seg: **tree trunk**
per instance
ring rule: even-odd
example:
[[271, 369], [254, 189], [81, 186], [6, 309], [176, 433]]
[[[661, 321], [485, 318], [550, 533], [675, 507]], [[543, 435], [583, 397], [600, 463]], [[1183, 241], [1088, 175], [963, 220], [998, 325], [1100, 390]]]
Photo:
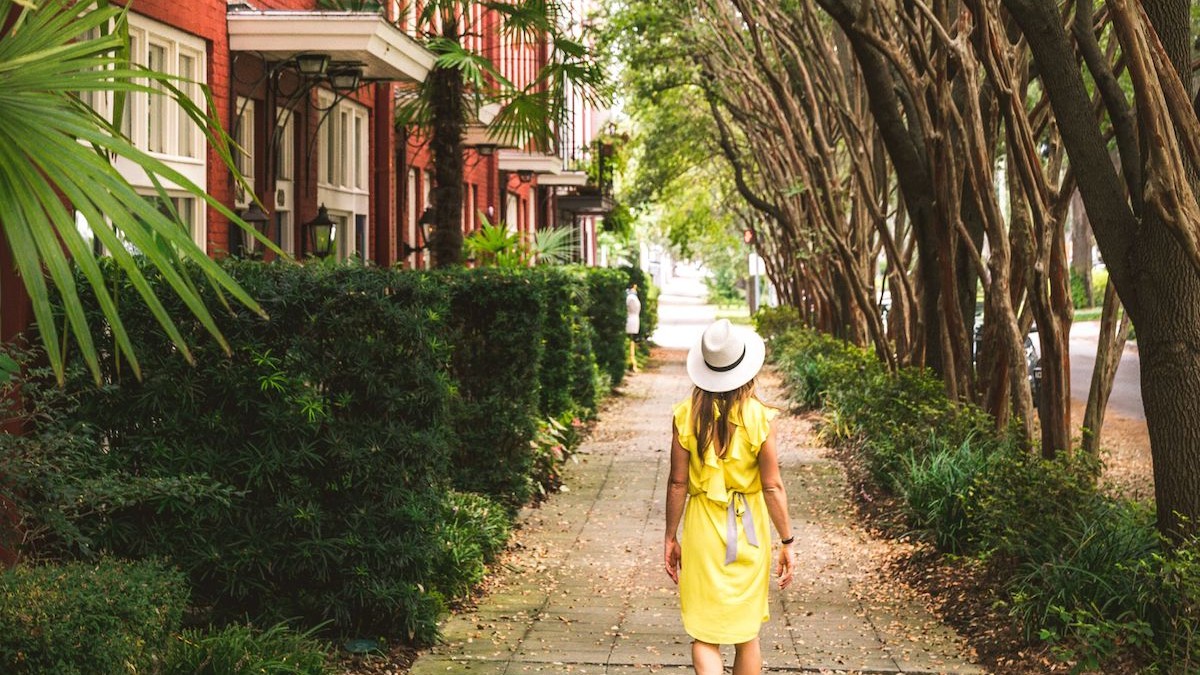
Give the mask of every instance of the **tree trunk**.
[[1125, 344], [1129, 334], [1130, 325], [1127, 314], [1123, 313], [1114, 284], [1109, 284], [1106, 288], [1094, 368], [1084, 415], [1081, 448], [1085, 452], [1094, 456], [1098, 453], [1106, 409]]
[[1085, 207], [1077, 189], [1072, 195], [1071, 206], [1071, 225], [1072, 257], [1071, 264], [1076, 277], [1082, 283], [1084, 291], [1084, 302], [1086, 307], [1095, 307], [1095, 302], [1092, 279], [1092, 241], [1091, 230]]
[[[1063, 34], [1057, 4], [1049, 0], [1002, 0], [1021, 27], [1035, 59], [1076, 174], [1096, 238], [1116, 289], [1138, 331], [1143, 399], [1151, 441], [1158, 530], [1177, 543], [1196, 531], [1200, 516], [1200, 339], [1200, 276], [1177, 238], [1149, 205], [1135, 215], [1109, 158], [1105, 140], [1099, 131], [1070, 43]], [[1190, 83], [1190, 21], [1188, 0], [1162, 0], [1143, 5], [1181, 81]], [[1131, 193], [1145, 187], [1171, 190], [1169, 177], [1144, 175], [1141, 185], [1128, 186]], [[1155, 104], [1153, 100], [1138, 101], [1139, 116]], [[1123, 148], [1121, 160], [1126, 167], [1141, 157], [1127, 157]], [[1158, 153], [1178, 149], [1149, 146]]]
[[[463, 243], [462, 216], [463, 137], [466, 117], [463, 102], [464, 85], [461, 70], [435, 66], [428, 75], [432, 93], [430, 103], [433, 120], [430, 145], [434, 167], [435, 184], [432, 197], [435, 221], [430, 247], [435, 267], [449, 267], [461, 264]], [[443, 17], [443, 38], [458, 42], [458, 21], [450, 17]]]

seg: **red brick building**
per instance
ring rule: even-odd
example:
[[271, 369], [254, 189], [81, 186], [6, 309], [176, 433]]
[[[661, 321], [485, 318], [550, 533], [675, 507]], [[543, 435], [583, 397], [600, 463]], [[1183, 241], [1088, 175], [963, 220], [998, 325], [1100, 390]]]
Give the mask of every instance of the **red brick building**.
[[[199, 84], [209, 88], [218, 121], [245, 152], [236, 157], [237, 169], [253, 187], [254, 196], [247, 193], [198, 128], [165, 97], [132, 94], [125, 101], [124, 131], [137, 146], [155, 155], [223, 203], [246, 215], [257, 196], [262, 232], [298, 259], [314, 252], [316, 234], [309, 225], [321, 215], [334, 225], [331, 254], [339, 259], [356, 258], [382, 265], [425, 266], [419, 222], [430, 201], [433, 172], [426, 140], [418, 129], [396, 129], [393, 123], [397, 95], [426, 77], [436, 59], [415, 36], [419, 5], [399, 0], [382, 2], [378, 12], [323, 11], [318, 0], [129, 0], [130, 57], [137, 63], [193, 81], [194, 98], [201, 102]], [[471, 126], [464, 141], [463, 228], [468, 234], [484, 221], [503, 222], [524, 237], [542, 227], [564, 225], [578, 228], [581, 261], [595, 263], [594, 220], [560, 208], [586, 180], [584, 172], [564, 170], [570, 159], [579, 159], [579, 125], [588, 121], [576, 111], [571, 129], [558, 130], [559, 146], [554, 154], [495, 147], [479, 123]], [[464, 21], [464, 46], [489, 57], [503, 75], [520, 87], [532, 81], [549, 56], [546, 43], [516, 43], [498, 29], [498, 16], [477, 6]], [[169, 197], [195, 242], [213, 256], [242, 253], [254, 243], [202, 200], [167, 186]], [[11, 261], [0, 260], [5, 270], [2, 336], [7, 339], [27, 326], [30, 318], [16, 298], [19, 281], [10, 275]], [[119, 160], [118, 167], [129, 181], [153, 199], [155, 188], [140, 167]], [[111, 113], [112, 98], [97, 94], [88, 100], [98, 111]], [[475, 113], [484, 124], [496, 114], [495, 105]], [[78, 218], [77, 226], [86, 235], [95, 225]]]

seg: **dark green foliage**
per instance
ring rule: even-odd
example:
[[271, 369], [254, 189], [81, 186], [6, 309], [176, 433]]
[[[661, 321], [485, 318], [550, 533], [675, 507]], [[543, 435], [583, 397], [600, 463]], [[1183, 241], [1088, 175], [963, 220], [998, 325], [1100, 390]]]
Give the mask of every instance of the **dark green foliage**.
[[1029, 633], [1052, 643], [1057, 653], [1081, 670], [1102, 670], [1111, 659], [1132, 656], [1155, 663], [1160, 672], [1195, 672], [1200, 655], [1200, 546], [1190, 544], [1172, 551], [1156, 533], [1152, 511], [1144, 505], [1106, 495], [1098, 489], [1099, 461], [1085, 453], [1061, 453], [1053, 461], [1021, 449], [976, 406], [948, 402], [937, 377], [913, 369], [890, 375], [866, 352], [806, 329], [791, 328], [793, 317], [774, 312], [759, 316], [759, 328], [770, 340], [771, 356], [789, 384], [796, 403], [825, 409], [824, 436], [855, 448], [879, 486], [902, 497], [911, 530], [948, 552], [977, 556], [1007, 580], [1008, 607]]
[[[1011, 581], [1014, 613], [1029, 630], [1052, 631], [1056, 636], [1084, 637], [1073, 624], [1085, 616], [1122, 623], [1132, 620], [1146, 621], [1149, 617], [1139, 608], [1140, 582], [1134, 567], [1160, 549], [1161, 542], [1155, 530], [1153, 513], [1146, 507], [1128, 502], [1121, 502], [1095, 497], [1063, 509], [1064, 514], [1045, 514], [1043, 519], [1057, 524], [1052, 530], [1043, 526], [1034, 529], [1045, 537], [1032, 534], [1026, 539], [1021, 560]], [[1088, 646], [1107, 657], [1099, 643]]]
[[431, 578], [437, 587], [446, 590], [449, 595], [458, 596], [466, 594], [472, 586], [482, 581], [486, 562], [490, 562], [506, 543], [509, 531], [509, 520], [506, 511], [498, 504], [481, 495], [451, 492], [440, 518], [437, 530], [437, 540], [444, 545], [439, 548], [439, 558], [433, 561]]
[[241, 624], [232, 624], [219, 629], [203, 630], [189, 629], [176, 636], [161, 675], [324, 675], [332, 672], [327, 654], [331, 647], [315, 638], [312, 631], [298, 633], [281, 622], [264, 630]]
[[[1083, 277], [1072, 267], [1070, 270], [1070, 289], [1072, 301], [1072, 306], [1076, 309], [1086, 308], [1090, 306]], [[1093, 288], [1093, 297], [1102, 300], [1103, 294], [1096, 296]]]
[[563, 266], [543, 266], [531, 271], [545, 285], [544, 353], [542, 358], [540, 411], [543, 416], [556, 419], [577, 412], [588, 416], [594, 410], [597, 402], [595, 356], [593, 351], [592, 330], [588, 319], [589, 293], [587, 279], [582, 268]]
[[0, 671], [12, 675], [124, 675], [128, 673], [157, 672], [168, 652], [171, 632], [178, 628], [188, 598], [183, 575], [152, 562], [126, 563], [103, 559], [94, 564], [78, 563], [29, 567], [24, 565], [0, 572]]
[[[145, 308], [134, 302], [122, 312], [146, 374], [140, 383], [120, 367], [107, 336], [99, 330], [104, 384], [97, 389], [81, 367], [71, 372], [65, 388], [50, 387], [46, 370], [26, 367], [21, 397], [30, 405], [27, 436], [0, 436], [0, 496], [18, 504], [26, 557], [48, 560], [94, 559], [102, 555], [165, 559], [187, 575], [197, 620], [276, 622], [288, 619], [346, 634], [382, 634], [428, 644], [447, 599], [467, 592], [506, 541], [511, 510], [535, 494], [558, 486], [558, 470], [583, 425], [572, 417], [595, 409], [597, 378], [591, 343], [596, 333], [587, 317], [593, 273], [578, 269], [414, 273], [349, 265], [285, 265], [226, 261], [223, 265], [271, 314], [270, 322], [241, 310], [218, 314], [220, 327], [233, 349], [228, 357], [196, 323], [181, 323], [198, 362], [184, 362]], [[553, 352], [556, 419], [542, 412], [542, 349]], [[598, 274], [610, 284], [618, 303], [624, 298], [624, 275], [609, 270]], [[115, 295], [128, 297], [133, 290], [112, 278]], [[171, 316], [187, 316], [184, 308], [167, 303]], [[454, 492], [454, 484], [481, 494]]]
[[1100, 467], [1097, 460], [1082, 453], [1073, 454], [1061, 453], [1055, 460], [1046, 460], [1035, 454], [1011, 450], [993, 455], [986, 471], [978, 475], [972, 489], [974, 497], [970, 506], [981, 549], [1012, 560], [1039, 560], [1045, 558], [1044, 548], [1057, 549], [1064, 543], [1062, 539], [1079, 513], [1099, 514], [1091, 505], [1101, 497], [1096, 483]]
[[[802, 326], [802, 318], [798, 309], [784, 305], [777, 307], [763, 307], [758, 310], [753, 317], [756, 330], [765, 340], [770, 341], [775, 338], [787, 335], [797, 335], [802, 332], [794, 330]], [[778, 351], [774, 355], [778, 356]]]
[[454, 427], [457, 433], [450, 470], [456, 488], [491, 495], [516, 508], [533, 495], [531, 476], [533, 456], [530, 444], [536, 429], [540, 402], [539, 379], [543, 349], [542, 331], [546, 314], [543, 288], [529, 272], [494, 268], [440, 271], [425, 276], [449, 291], [451, 339], [454, 345], [451, 370], [459, 389], [459, 401], [454, 410]]
[[947, 446], [939, 442], [934, 450], [919, 458], [914, 451], [904, 458], [904, 474], [900, 479], [909, 521], [918, 532], [927, 533], [940, 550], [962, 554], [970, 545], [973, 532], [969, 514], [973, 486], [977, 475], [986, 468], [987, 454], [968, 441], [958, 446]]
[[627, 364], [628, 355], [624, 330], [626, 317], [625, 294], [630, 281], [628, 277], [621, 269], [591, 268], [588, 272], [590, 294], [589, 317], [594, 330], [594, 345], [597, 365], [601, 374], [608, 377], [610, 386], [617, 387], [622, 382]]
[[[132, 558], [166, 557], [188, 574], [197, 606], [213, 609], [214, 618], [248, 616], [274, 621], [299, 616], [308, 626], [331, 619], [340, 630], [369, 630], [431, 640], [446, 588], [429, 583], [446, 543], [435, 536], [445, 507], [445, 481], [452, 444], [447, 331], [448, 295], [437, 281], [425, 276], [351, 266], [305, 266], [230, 262], [225, 267], [272, 315], [268, 323], [246, 312], [220, 314], [221, 329], [235, 349], [227, 358], [193, 326], [187, 337], [197, 356], [196, 366], [187, 365], [164, 338], [146, 310], [132, 302], [123, 315], [144, 364], [145, 381], [138, 383], [104, 359], [106, 385], [98, 390], [77, 372], [65, 391], [54, 425], [85, 431], [108, 450], [94, 455], [93, 468], [100, 476], [130, 474], [144, 480], [191, 477], [201, 491], [229, 490], [230, 500], [124, 500], [79, 516], [94, 549]], [[171, 314], [181, 316], [182, 309], [168, 304]]]

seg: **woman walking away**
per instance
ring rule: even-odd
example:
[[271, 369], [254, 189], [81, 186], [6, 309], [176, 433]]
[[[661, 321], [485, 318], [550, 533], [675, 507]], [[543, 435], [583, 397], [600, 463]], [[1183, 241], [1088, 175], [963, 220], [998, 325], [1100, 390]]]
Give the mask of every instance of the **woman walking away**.
[[640, 332], [640, 318], [641, 304], [637, 292], [637, 285], [631, 285], [627, 290], [626, 301], [627, 317], [625, 330], [628, 338], [629, 350], [629, 368], [634, 372], [638, 371], [636, 356], [636, 340]]
[[[664, 561], [668, 575], [678, 584], [684, 628], [693, 639], [692, 656], [696, 675], [715, 675], [725, 672], [719, 645], [735, 644], [734, 675], [756, 675], [761, 672], [762, 660], [758, 632], [768, 617], [768, 589], [772, 543], [767, 515], [782, 538], [776, 571], [782, 589], [790, 584], [794, 568], [787, 500], [778, 465], [775, 437], [770, 422], [777, 412], [760, 401], [754, 394], [754, 379], [764, 363], [765, 347], [759, 335], [721, 320], [709, 326], [687, 356], [687, 371], [695, 387], [690, 397], [674, 407], [670, 478], [667, 492]], [[682, 518], [682, 538], [676, 536]]]

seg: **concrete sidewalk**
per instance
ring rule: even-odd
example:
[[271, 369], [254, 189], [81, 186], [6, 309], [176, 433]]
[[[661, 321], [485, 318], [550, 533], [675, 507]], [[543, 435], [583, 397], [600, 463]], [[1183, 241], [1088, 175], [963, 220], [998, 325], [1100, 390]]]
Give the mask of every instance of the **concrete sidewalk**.
[[[412, 675], [443, 673], [508, 674], [537, 672], [623, 675], [649, 672], [690, 673], [690, 641], [681, 627], [676, 589], [661, 567], [663, 500], [669, 460], [670, 406], [690, 392], [682, 351], [660, 350], [648, 370], [630, 377], [622, 392], [607, 403], [593, 432], [565, 471], [566, 490], [524, 514], [510, 550], [492, 571], [497, 581], [476, 607], [453, 615], [442, 625], [446, 642], [421, 657], [412, 667]], [[871, 539], [854, 525], [842, 468], [814, 446], [806, 420], [784, 413], [776, 422], [797, 542], [798, 580], [786, 591], [771, 590], [771, 619], [761, 631], [767, 672], [980, 673], [953, 632], [932, 616], [909, 590], [885, 583], [877, 571], [886, 554], [886, 544]], [[766, 372], [760, 379], [760, 398], [783, 407], [786, 402], [774, 376]], [[725, 662], [732, 665], [731, 648]]]

